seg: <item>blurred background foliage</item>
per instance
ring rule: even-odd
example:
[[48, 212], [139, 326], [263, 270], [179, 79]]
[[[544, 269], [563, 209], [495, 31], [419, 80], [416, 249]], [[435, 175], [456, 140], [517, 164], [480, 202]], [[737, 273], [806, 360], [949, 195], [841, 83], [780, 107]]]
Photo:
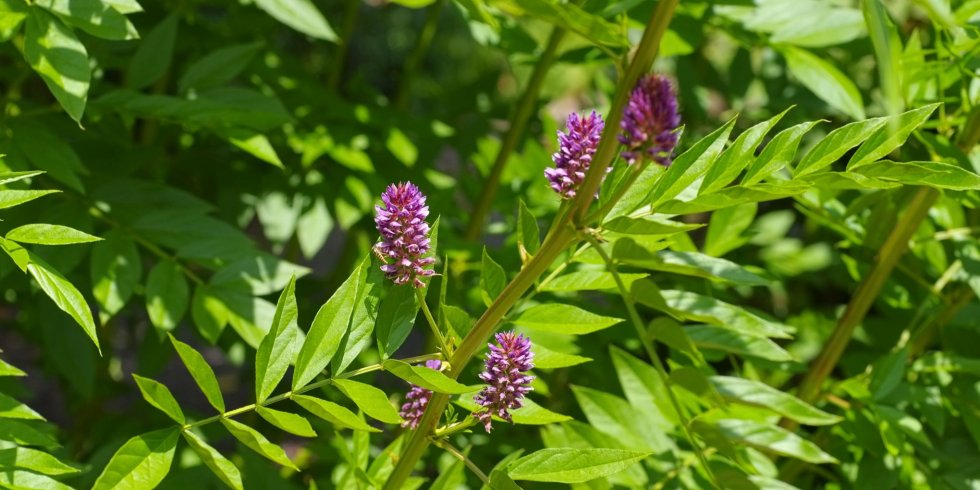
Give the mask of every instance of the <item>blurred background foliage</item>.
[[[132, 372], [169, 385], [186, 413], [203, 419], [210, 410], [172, 349], [167, 332], [199, 349], [216, 372], [228, 408], [249, 405], [255, 350], [272, 321], [276, 297], [294, 274], [301, 326], [349, 275], [374, 242], [373, 206], [386, 184], [411, 179], [427, 192], [433, 216], [441, 216], [439, 246], [447, 304], [458, 305], [452, 328], [465, 330], [483, 308], [480, 287], [482, 247], [509, 272], [521, 268], [515, 231], [519, 199], [544, 227], [559, 204], [542, 176], [568, 112], [608, 109], [620, 59], [636, 41], [657, 2], [633, 0], [571, 2], [492, 0], [271, 0], [238, 1], [188, 0], [0, 0], [0, 154], [6, 171], [45, 171], [3, 183], [10, 190], [50, 189], [62, 191], [4, 211], [0, 230], [32, 223], [64, 225], [104, 239], [94, 243], [78, 235], [65, 247], [28, 246], [33, 256], [70, 285], [41, 286], [18, 270], [15, 234], [3, 246], [13, 259], [0, 268], [2, 358], [28, 375], [0, 377], [0, 390], [47, 418], [0, 424], [3, 450], [19, 445], [44, 448], [71, 466], [45, 473], [73, 487], [90, 487], [123, 441], [167, 423], [140, 398]], [[979, 171], [969, 128], [980, 85], [980, 2], [969, 0], [694, 0], [680, 3], [654, 68], [676, 79], [684, 125], [684, 148], [736, 116], [734, 135], [789, 109], [776, 128], [820, 121], [800, 137], [800, 155], [842, 124], [942, 103], [895, 154], [898, 161], [941, 160]], [[821, 406], [844, 417], [839, 424], [804, 434], [841, 464], [799, 467], [766, 461], [755, 448], [739, 453], [762, 479], [731, 478], [726, 486], [781, 488], [777, 475], [800, 488], [972, 488], [980, 482], [980, 394], [977, 390], [980, 321], [977, 193], [952, 186], [938, 198], [834, 373], [839, 380]], [[699, 229], [672, 236], [664, 247], [726, 258], [763, 278], [762, 287], [681, 275], [658, 276], [657, 287], [718, 298], [794, 328], [794, 338], [757, 346], [700, 338], [702, 362], [718, 375], [741, 376], [790, 390], [822, 347], [915, 189], [826, 188], [783, 199], [685, 215]], [[632, 375], [642, 345], [619, 329], [605, 329], [580, 342], [568, 335], [534, 333], [535, 342], [560, 354], [559, 368], [538, 371], [534, 402], [576, 421], [544, 427], [500, 424], [491, 437], [479, 432], [459, 436], [473, 461], [487, 470], [509, 455], [542, 447], [605, 443], [662, 450], [667, 446]], [[363, 487], [354, 470], [374, 461], [398, 432], [350, 435], [314, 421], [319, 438], [305, 439], [282, 433], [252, 414], [244, 419], [284, 447], [301, 471], [279, 467], [243, 449], [216, 429], [206, 435], [240, 467], [248, 488]], [[692, 468], [665, 455], [584, 487], [700, 488], [706, 483]], [[530, 109], [527, 127], [515, 138], [477, 241], [465, 237], [478, 197], [497, 180], [487, 179], [520, 106]], [[182, 448], [161, 488], [222, 487], [190, 448]], [[423, 473], [435, 489], [480, 485], [448, 454], [431, 451]], [[543, 293], [601, 314], [624, 316], [618, 299], [599, 291], [576, 295], [556, 289]], [[396, 357], [430, 353], [432, 342], [418, 328]], [[349, 348], [360, 366], [379, 361], [369, 341]], [[551, 55], [536, 98], [524, 95], [536, 66]], [[911, 354], [903, 332], [935, 331], [944, 328]], [[690, 350], [662, 347], [673, 366], [691, 366]], [[402, 381], [380, 373], [373, 383], [395, 395], [407, 387]], [[29, 488], [9, 466], [0, 487]], [[554, 28], [570, 31], [547, 53]], [[694, 387], [685, 402], [697, 406], [699, 394]]]

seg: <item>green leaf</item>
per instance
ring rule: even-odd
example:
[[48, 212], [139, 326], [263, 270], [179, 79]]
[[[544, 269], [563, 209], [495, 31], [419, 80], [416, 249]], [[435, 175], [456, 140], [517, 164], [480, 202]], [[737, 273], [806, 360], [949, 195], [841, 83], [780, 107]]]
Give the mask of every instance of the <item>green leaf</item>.
[[906, 366], [909, 355], [907, 347], [891, 352], [874, 363], [868, 388], [871, 392], [872, 396], [875, 401], [881, 401], [889, 396], [901, 384], [905, 377]]
[[27, 471], [13, 470], [0, 470], [0, 487], [18, 490], [23, 489], [67, 490], [72, 490], [72, 488], [48, 476]]
[[299, 471], [295, 465], [289, 458], [281, 447], [268, 441], [268, 439], [256, 430], [246, 425], [228, 418], [222, 418], [220, 421], [229, 432], [238, 440], [243, 444], [264, 457], [283, 466]]
[[574, 4], [558, 4], [543, 0], [487, 0], [489, 4], [502, 10], [510, 15], [519, 16], [527, 15], [550, 23], [576, 33], [597, 44], [613, 47], [628, 47], [628, 41], [625, 33], [616, 25], [586, 11]]
[[355, 430], [371, 432], [380, 432], [379, 430], [370, 426], [354, 413], [347, 409], [335, 403], [309, 396], [303, 395], [296, 395], [291, 398], [301, 406], [312, 414], [325, 420], [341, 428], [350, 428]]
[[815, 425], [828, 425], [840, 422], [841, 418], [823, 411], [791, 395], [769, 386], [761, 382], [736, 377], [722, 376], [713, 376], [709, 379], [718, 392], [729, 401], [737, 403], [765, 408], [802, 424]]
[[[793, 327], [765, 319], [736, 306], [711, 297], [685, 291], [675, 290], [663, 290], [662, 295], [668, 306], [686, 318], [709, 323], [720, 326], [749, 335], [779, 338], [790, 338], [794, 331]], [[637, 299], [643, 301], [641, 297]]]
[[480, 279], [480, 284], [483, 301], [487, 306], [491, 305], [494, 301], [504, 289], [507, 283], [506, 274], [502, 267], [491, 258], [484, 246], [482, 256], [482, 263]]
[[348, 279], [339, 287], [325, 304], [321, 306], [314, 319], [311, 327], [297, 357], [292, 384], [293, 389], [304, 386], [314, 379], [329, 363], [339, 348], [350, 323], [351, 315], [355, 307], [359, 289], [364, 286], [362, 280], [362, 268], [370, 265], [370, 260], [365, 259], [354, 269]]
[[47, 224], [29, 224], [15, 228], [7, 233], [6, 238], [21, 243], [27, 243], [45, 245], [61, 245], [96, 242], [103, 239], [66, 226]]
[[634, 463], [651, 455], [651, 453], [613, 449], [594, 449], [549, 448], [537, 451], [515, 461], [508, 469], [508, 475], [515, 480], [521, 480], [564, 483], [580, 483], [614, 474], [624, 470]]
[[25, 372], [10, 364], [0, 359], [0, 377], [6, 376], [10, 376], [19, 377], [26, 376]]
[[531, 346], [534, 353], [534, 363], [536, 369], [557, 369], [581, 364], [592, 361], [593, 359], [586, 357], [555, 351], [544, 347], [540, 343], [536, 343]]
[[703, 250], [708, 256], [720, 257], [737, 248], [747, 243], [750, 239], [745, 232], [752, 224], [757, 212], [758, 207], [757, 203], [751, 202], [743, 204], [720, 209], [712, 213], [706, 236]]
[[744, 186], [755, 184], [770, 176], [774, 172], [791, 163], [795, 158], [799, 145], [803, 137], [820, 121], [812, 121], [799, 124], [786, 129], [778, 133], [771, 141], [767, 143], [761, 154], [750, 163], [740, 183]]
[[774, 183], [763, 183], [750, 186], [732, 186], [713, 193], [700, 195], [689, 201], [674, 199], [663, 204], [658, 208], [658, 212], [670, 214], [689, 214], [706, 212], [752, 202], [762, 202], [782, 199], [801, 194], [812, 189], [810, 184], [797, 180]]
[[940, 104], [932, 104], [889, 118], [886, 124], [881, 127], [866, 140], [861, 145], [850, 158], [846, 169], [852, 170], [864, 165], [872, 163], [887, 155], [904, 144], [910, 134], [928, 120], [929, 116], [933, 113]]
[[701, 184], [699, 193], [704, 194], [723, 188], [736, 178], [752, 159], [756, 149], [768, 133], [790, 109], [787, 109], [777, 115], [744, 131], [739, 135], [728, 149], [724, 151], [714, 164], [707, 171]]
[[[510, 410], [509, 411], [515, 424], [528, 425], [546, 425], [556, 423], [564, 422], [572, 420], [571, 417], [551, 411], [542, 407], [529, 398], [524, 398], [524, 404], [521, 408]], [[462, 396], [455, 403], [471, 412], [479, 411], [482, 408], [472, 399], [475, 392]], [[494, 415], [493, 420], [500, 422], [504, 420]]]
[[816, 464], [829, 463], [837, 463], [836, 459], [819, 448], [816, 444], [782, 428], [771, 424], [765, 424], [749, 420], [737, 419], [721, 419], [710, 423], [700, 420], [692, 421], [693, 428], [699, 432], [709, 433], [713, 430], [717, 430], [720, 434], [729, 440], [762, 450]]
[[901, 162], [881, 161], [876, 163], [863, 165], [852, 172], [869, 177], [898, 182], [909, 185], [923, 185], [940, 189], [963, 190], [980, 190], [980, 177], [976, 174], [957, 166], [944, 163], [927, 161], [909, 162]]
[[680, 223], [680, 222], [656, 216], [649, 216], [642, 218], [619, 217], [607, 222], [603, 227], [610, 231], [627, 235], [662, 236], [667, 236], [688, 231], [702, 227], [704, 225], [698, 224]]
[[369, 256], [360, 267], [360, 271], [357, 281], [357, 296], [351, 316], [350, 326], [343, 338], [338, 353], [332, 360], [331, 367], [334, 376], [343, 372], [346, 367], [350, 365], [359, 354], [372, 343], [372, 334], [375, 328], [383, 286], [386, 281], [378, 263]]
[[11, 448], [0, 449], [0, 468], [20, 468], [47, 475], [57, 476], [78, 473], [79, 469], [64, 463], [57, 458], [43, 451], [21, 447], [9, 447]]
[[[540, 290], [545, 291], [562, 292], [617, 289], [617, 285], [611, 272], [588, 270], [573, 272], [560, 276], [545, 284]], [[646, 277], [646, 274], [634, 273], [619, 273], [620, 278], [624, 283], [627, 288], [635, 281]]]
[[196, 383], [211, 405], [221, 412], [225, 412], [225, 405], [218, 381], [211, 367], [200, 353], [188, 344], [179, 341], [168, 333], [170, 339], [180, 358]]
[[367, 415], [377, 420], [391, 424], [399, 424], [403, 421], [398, 412], [383, 391], [373, 386], [347, 379], [335, 379], [330, 382], [349, 398]]
[[48, 176], [79, 192], [84, 192], [84, 186], [79, 176], [89, 172], [72, 146], [66, 142], [63, 136], [53, 131], [47, 126], [34, 119], [17, 119], [9, 126], [13, 131], [13, 139], [15, 144], [34, 167], [46, 171]]
[[243, 490], [241, 475], [237, 467], [229, 460], [222, 455], [215, 449], [209, 445], [199, 436], [188, 430], [182, 432], [185, 439], [194, 450], [201, 458], [205, 464], [216, 476], [230, 488], [238, 490]]
[[650, 450], [656, 452], [669, 451], [675, 447], [668, 433], [672, 427], [657, 410], [651, 410], [652, 407], [642, 407], [636, 406], [617, 396], [594, 389], [572, 385], [572, 390], [575, 398], [588, 420], [590, 425], [622, 442], [629, 448], [640, 450]]
[[26, 59], [30, 65], [42, 78], [54, 96], [65, 110], [76, 122], [80, 122], [85, 108], [91, 75], [87, 50], [71, 30], [50, 14], [35, 6], [30, 12], [26, 26], [23, 51]]
[[254, 130], [245, 128], [216, 128], [216, 133], [238, 148], [247, 152], [261, 160], [280, 168], [285, 168], [274, 148], [266, 136]]
[[192, 89], [201, 90], [222, 85], [231, 80], [244, 70], [264, 43], [255, 42], [225, 47], [212, 52], [190, 65], [178, 81], [178, 91], [184, 93]]
[[389, 131], [385, 144], [386, 148], [395, 156], [397, 160], [407, 167], [413, 167], [418, 157], [418, 149], [409, 137], [397, 127], [392, 127]]
[[133, 377], [146, 401], [164, 413], [179, 424], [183, 424], [186, 422], [185, 417], [178, 403], [168, 388], [164, 385], [154, 380], [133, 374]]
[[297, 317], [298, 311], [295, 296], [295, 275], [286, 286], [279, 298], [271, 327], [262, 341], [256, 353], [256, 400], [259, 404], [270, 395], [279, 383], [289, 366], [295, 358], [300, 334], [297, 325]]
[[398, 360], [390, 359], [383, 362], [383, 369], [388, 372], [410, 383], [435, 392], [450, 394], [459, 394], [470, 393], [477, 387], [462, 385], [455, 380], [436, 370], [423, 366], [414, 366]]
[[586, 334], [616, 325], [622, 321], [618, 318], [603, 316], [592, 313], [574, 306], [554, 303], [546, 303], [533, 306], [523, 311], [512, 322], [527, 328], [563, 334], [579, 335]]
[[[389, 357], [403, 344], [414, 325], [420, 306], [413, 286], [409, 285], [399, 286], [387, 281], [381, 285], [381, 289], [386, 291], [377, 310], [375, 325], [377, 340], [382, 357]], [[370, 297], [368, 301], [374, 301]]]
[[[532, 256], [537, 253], [540, 246], [540, 233], [537, 220], [527, 207], [523, 200], [519, 199], [518, 206], [518, 215], [517, 238], [519, 248], [524, 251], [527, 255]], [[522, 258], [524, 254], [522, 251]]]
[[4, 209], [16, 206], [33, 200], [50, 194], [61, 192], [57, 190], [0, 190], [0, 209]]
[[90, 263], [90, 273], [93, 295], [100, 308], [99, 314], [102, 324], [122, 309], [132, 296], [142, 277], [142, 262], [136, 244], [121, 232], [114, 230], [105, 235], [105, 240], [93, 246]]
[[883, 4], [878, 0], [862, 0], [861, 4], [863, 14], [873, 46], [879, 74], [879, 78], [887, 109], [889, 114], [896, 114], [904, 109], [904, 100], [902, 92], [901, 66], [902, 62], [902, 44], [896, 27], [889, 16]]
[[758, 286], [767, 285], [771, 282], [755, 274], [730, 261], [695, 252], [679, 252], [667, 250], [658, 251], [655, 257], [661, 262], [657, 264], [646, 264], [649, 269], [722, 281], [745, 286]]
[[410, 8], [422, 8], [432, 4], [437, 0], [391, 0], [391, 4], [392, 3], [398, 4]]
[[790, 46], [781, 46], [777, 48], [787, 60], [789, 71], [806, 87], [818, 97], [829, 105], [856, 120], [861, 120], [865, 118], [864, 107], [860, 92], [850, 79], [830, 63], [808, 51]]
[[5, 185], [14, 182], [34, 177], [45, 173], [45, 171], [29, 171], [7, 172], [0, 172], [0, 185]]
[[143, 434], [129, 439], [113, 456], [95, 483], [92, 490], [142, 490], [156, 487], [169, 472], [181, 429], [175, 427]]
[[661, 204], [674, 198], [704, 175], [717, 159], [723, 150], [737, 118], [732, 118], [721, 127], [704, 137], [675, 159], [667, 170], [657, 182], [648, 196], [652, 198], [652, 207], [656, 208]]
[[42, 416], [28, 406], [13, 398], [0, 392], [0, 418], [12, 419], [35, 420], [46, 420]]
[[23, 421], [12, 419], [0, 419], [0, 440], [12, 442], [19, 445], [28, 446], [38, 446], [47, 449], [52, 449], [60, 447], [57, 442], [48, 432], [38, 428], [43, 426], [31, 421]]
[[178, 16], [174, 13], [166, 17], [151, 31], [142, 39], [137, 49], [129, 61], [126, 71], [125, 81], [127, 86], [136, 89], [141, 89], [150, 85], [159, 80], [170, 66], [178, 30]]
[[138, 39], [139, 36], [135, 28], [124, 15], [102, 0], [36, 0], [34, 4], [60, 16], [64, 21], [96, 37], [111, 40], [125, 40]]
[[795, 360], [791, 354], [769, 339], [746, 334], [725, 328], [706, 325], [697, 325], [684, 328], [685, 332], [700, 349], [713, 349], [740, 355], [759, 358], [777, 362], [791, 362]]
[[885, 125], [887, 118], [875, 118], [849, 124], [832, 131], [811, 149], [802, 159], [795, 169], [795, 175], [799, 177], [822, 169], [834, 162], [855, 146], [869, 139], [871, 135]]
[[610, 352], [617, 377], [630, 404], [634, 407], [648, 407], [647, 412], [662, 420], [664, 425], [668, 424], [675, 425], [679, 423], [676, 412], [670, 403], [666, 385], [661, 377], [654, 367], [617, 347], [611, 345]]
[[161, 260], [151, 270], [148, 276], [146, 286], [146, 307], [151, 322], [158, 330], [165, 331], [173, 330], [177, 326], [187, 310], [189, 302], [189, 287], [182, 268], [176, 262], [169, 260]]
[[87, 302], [80, 292], [66, 279], [58, 272], [40, 258], [30, 255], [30, 263], [26, 265], [27, 270], [34, 278], [42, 289], [55, 303], [62, 310], [69, 314], [83, 329], [101, 353], [96, 326]]
[[311, 0], [256, 0], [256, 5], [277, 20], [297, 31], [315, 38], [331, 41], [337, 41], [337, 36], [327, 21], [315, 6]]
[[130, 14], [143, 12], [143, 8], [139, 4], [137, 0], [101, 0], [101, 2], [110, 6], [122, 14]]
[[288, 412], [280, 411], [261, 406], [257, 406], [256, 409], [257, 414], [272, 425], [286, 432], [302, 437], [316, 437], [317, 435], [307, 420], [302, 416]]

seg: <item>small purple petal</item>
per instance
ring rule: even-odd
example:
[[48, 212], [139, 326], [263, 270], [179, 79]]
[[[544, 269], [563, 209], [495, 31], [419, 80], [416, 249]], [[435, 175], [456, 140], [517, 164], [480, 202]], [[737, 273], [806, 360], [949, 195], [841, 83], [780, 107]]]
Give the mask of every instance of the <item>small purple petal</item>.
[[569, 115], [566, 122], [567, 132], [558, 132], [559, 149], [552, 157], [556, 167], [546, 169], [545, 174], [552, 188], [564, 199], [572, 199], [576, 194], [576, 190], [584, 179], [598, 145], [604, 125], [603, 118], [594, 111], [587, 117], [580, 117], [576, 112]]
[[[420, 387], [412, 384], [410, 389], [406, 395], [406, 401], [402, 406], [399, 414], [404, 419], [401, 425], [413, 430], [416, 429], [432, 396], [432, 391]], [[442, 366], [441, 360], [428, 360], [424, 365], [429, 368], [439, 370]]]
[[522, 408], [525, 395], [532, 390], [530, 383], [535, 377], [522, 374], [534, 368], [530, 338], [511, 332], [504, 332], [494, 335], [498, 345], [489, 344], [489, 352], [486, 358], [484, 372], [478, 376], [487, 383], [483, 390], [474, 397], [474, 401], [484, 409], [471, 414], [483, 424], [487, 432], [491, 432], [492, 414], [509, 422], [513, 421], [508, 410]]
[[664, 166], [669, 166], [672, 160], [672, 155], [678, 141], [677, 129], [680, 124], [677, 99], [670, 81], [661, 75], [650, 74], [640, 80], [632, 92], [620, 125], [622, 132], [619, 137], [620, 142], [626, 146], [626, 150], [621, 155], [631, 165], [645, 156]]
[[430, 229], [426, 219], [430, 210], [426, 204], [426, 198], [416, 186], [410, 182], [389, 185], [381, 197], [384, 206], [375, 206], [376, 214], [375, 221], [381, 239], [374, 248], [374, 252], [384, 264], [381, 268], [387, 278], [399, 285], [410, 284], [416, 287], [425, 287], [420, 278], [432, 276], [434, 271], [426, 268], [434, 263], [434, 257], [423, 257], [430, 249], [429, 233]]

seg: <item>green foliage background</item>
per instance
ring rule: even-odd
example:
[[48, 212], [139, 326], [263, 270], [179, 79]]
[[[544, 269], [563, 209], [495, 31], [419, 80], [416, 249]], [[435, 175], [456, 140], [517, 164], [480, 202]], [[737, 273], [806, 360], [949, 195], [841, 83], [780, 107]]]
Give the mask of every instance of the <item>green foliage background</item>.
[[[980, 318], [979, 111], [980, 2], [972, 0], [723, 0], [683, 1], [433, 0], [0, 0], [0, 244], [10, 260], [0, 261], [0, 488], [480, 488], [532, 488], [909, 488], [964, 489], [980, 485]], [[387, 284], [369, 252], [376, 239], [372, 210], [386, 184], [414, 181], [430, 197], [438, 273], [424, 292], [434, 322], [456, 348], [492, 328], [517, 328], [534, 340], [537, 366], [531, 403], [489, 434], [467, 425], [480, 359], [441, 374], [412, 365], [440, 354], [413, 290]], [[568, 112], [597, 110], [608, 118], [642, 48], [643, 29], [664, 34], [652, 69], [675, 79], [684, 125], [677, 158], [669, 170], [615, 161], [588, 222], [577, 224], [553, 256], [548, 244], [562, 236], [564, 208], [543, 177]], [[397, 413], [408, 381], [454, 397], [427, 452], [414, 464], [409, 438]], [[548, 256], [544, 274], [527, 272], [534, 257]], [[508, 302], [498, 318], [486, 324], [487, 311]], [[647, 26], [666, 12], [667, 31]], [[508, 300], [507, 285], [530, 288]]]

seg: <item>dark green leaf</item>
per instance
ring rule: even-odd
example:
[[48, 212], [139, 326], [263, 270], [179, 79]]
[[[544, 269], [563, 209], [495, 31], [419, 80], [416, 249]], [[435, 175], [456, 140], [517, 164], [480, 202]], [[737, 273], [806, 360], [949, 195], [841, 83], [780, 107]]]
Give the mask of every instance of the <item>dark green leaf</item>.
[[480, 279], [480, 284], [482, 296], [485, 304], [488, 306], [496, 299], [506, 286], [507, 281], [505, 270], [491, 258], [484, 246], [482, 256], [482, 263]]
[[527, 207], [523, 200], [519, 200], [518, 207], [518, 223], [517, 232], [518, 246], [530, 256], [536, 254], [540, 246], [540, 234], [537, 220]]
[[93, 294], [100, 308], [100, 319], [103, 323], [122, 309], [132, 296], [142, 277], [142, 263], [137, 246], [134, 242], [118, 231], [112, 231], [105, 236], [105, 240], [93, 246], [90, 264], [91, 281], [93, 286]]
[[222, 85], [232, 79], [244, 70], [263, 44], [256, 42], [230, 46], [215, 51], [203, 57], [191, 65], [184, 73], [178, 81], [178, 90], [183, 93], [193, 89], [200, 90]]
[[153, 267], [148, 275], [146, 287], [146, 307], [151, 323], [158, 329], [162, 331], [173, 330], [179, 323], [186, 311], [189, 303], [189, 287], [181, 266], [174, 261], [162, 260]]
[[148, 86], [159, 80], [169, 68], [172, 59], [173, 51], [178, 29], [178, 18], [175, 12], [174, 14], [169, 15], [142, 39], [136, 51], [130, 59], [126, 72], [126, 85], [135, 89], [140, 89]]

